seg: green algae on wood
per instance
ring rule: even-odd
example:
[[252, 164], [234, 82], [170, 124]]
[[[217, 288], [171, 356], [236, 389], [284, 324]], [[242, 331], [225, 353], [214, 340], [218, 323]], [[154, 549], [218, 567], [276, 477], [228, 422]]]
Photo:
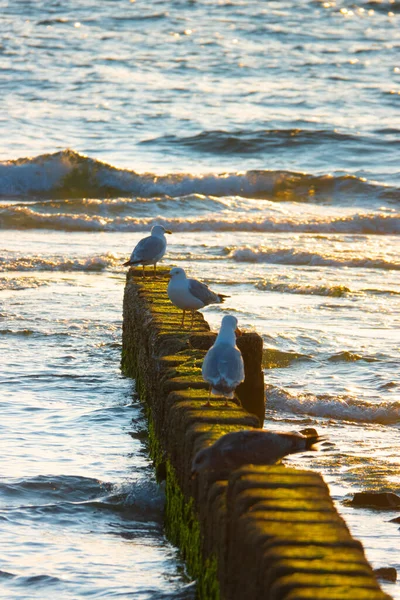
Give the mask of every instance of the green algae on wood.
[[182, 556], [186, 563], [189, 574], [197, 580], [197, 595], [205, 600], [220, 600], [220, 593], [217, 572], [217, 558], [212, 555], [204, 558], [202, 551], [203, 543], [201, 529], [194, 506], [194, 499], [186, 500], [181, 490], [173, 468], [167, 460], [165, 528], [168, 538], [179, 547]]
[[[217, 397], [205, 408], [209, 393], [201, 376], [201, 366], [204, 355], [215, 339], [202, 315], [196, 314], [194, 332], [180, 329], [181, 313], [170, 304], [166, 294], [168, 270], [159, 270], [157, 280], [142, 277], [138, 269], [128, 272], [124, 298], [122, 369], [126, 376], [136, 377], [136, 391], [146, 404], [149, 432], [149, 450], [158, 475], [166, 478], [166, 506], [165, 527], [169, 539], [179, 546], [189, 572], [197, 581], [197, 595], [200, 600], [249, 600], [265, 598], [269, 600], [382, 600], [390, 598], [381, 591], [358, 541], [354, 540], [335, 508], [326, 485], [318, 474], [277, 466], [247, 465], [233, 472], [227, 481], [201, 475], [194, 480], [191, 476], [191, 461], [198, 451], [209, 446], [226, 433], [259, 426], [263, 416], [263, 382], [261, 377], [262, 343], [254, 333], [237, 339], [245, 354], [254, 352], [257, 359], [246, 371], [247, 382], [243, 391], [250, 399], [251, 414], [233, 402], [226, 405]], [[251, 394], [258, 393], [258, 400], [252, 405]]]

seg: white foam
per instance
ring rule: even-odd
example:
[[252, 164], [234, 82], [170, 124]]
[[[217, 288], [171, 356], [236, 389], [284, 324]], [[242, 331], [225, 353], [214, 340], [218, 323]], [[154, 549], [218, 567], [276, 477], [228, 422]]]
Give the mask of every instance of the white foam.
[[[147, 214], [152, 211], [154, 216], [131, 216], [124, 204], [119, 212], [118, 207], [94, 202], [86, 209], [84, 205], [79, 213], [74, 206], [72, 211], [67, 200], [61, 211], [58, 205], [49, 204], [47, 211], [44, 205], [11, 204], [3, 205], [0, 214], [0, 229], [29, 229], [33, 228], [69, 231], [148, 231], [154, 224], [162, 224], [167, 228], [177, 232], [209, 231], [276, 232], [313, 233], [370, 234], [394, 235], [400, 233], [400, 217], [396, 215], [379, 214], [373, 213], [366, 215], [349, 215], [345, 217], [333, 217], [329, 219], [316, 219], [312, 217], [305, 217], [301, 220], [295, 215], [289, 217], [275, 216], [277, 214], [249, 217], [249, 213], [226, 214], [221, 213], [204, 216], [204, 212], [198, 216], [189, 215], [184, 218], [168, 216], [168, 210], [160, 214], [149, 208]], [[265, 259], [261, 251], [244, 248], [236, 250], [236, 259], [258, 262]], [[182, 207], [169, 210], [169, 214], [182, 212]], [[145, 215], [143, 207], [139, 209], [139, 214]], [[131, 212], [135, 212], [134, 205]], [[297, 257], [301, 264], [301, 258]]]
[[382, 402], [373, 403], [351, 397], [324, 395], [303, 394], [295, 395], [290, 393], [286, 390], [280, 389], [273, 386], [267, 386], [267, 408], [282, 412], [320, 417], [343, 421], [363, 422], [387, 425], [400, 422], [400, 402]]
[[38, 157], [21, 159], [10, 161], [0, 162], [0, 195], [18, 196], [38, 192], [47, 192], [58, 187], [62, 181], [71, 171], [73, 167], [72, 160], [75, 153], [70, 153], [65, 151], [59, 153], [44, 155]]
[[361, 268], [371, 268], [387, 270], [400, 270], [400, 262], [393, 262], [378, 258], [358, 257], [346, 258], [339, 255], [333, 258], [331, 255], [325, 256], [316, 252], [303, 251], [290, 248], [255, 248], [244, 246], [229, 250], [228, 258], [232, 259], [237, 262], [241, 262], [282, 264], [316, 266], [323, 266]]
[[58, 271], [65, 272], [72, 271], [91, 272], [102, 271], [107, 268], [119, 266], [122, 261], [109, 252], [107, 254], [66, 260], [60, 257], [50, 257], [46, 258], [41, 256], [21, 257], [10, 257], [4, 258], [0, 257], [0, 272], [11, 272], [16, 271], [20, 272], [39, 271]]

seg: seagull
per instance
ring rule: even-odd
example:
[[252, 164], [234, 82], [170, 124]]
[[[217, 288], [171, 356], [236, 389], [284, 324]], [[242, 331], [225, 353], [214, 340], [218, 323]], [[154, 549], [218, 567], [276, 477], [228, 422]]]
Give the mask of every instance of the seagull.
[[194, 313], [197, 310], [207, 305], [215, 303], [222, 303], [228, 296], [222, 294], [218, 294], [214, 292], [206, 285], [195, 279], [188, 279], [183, 268], [174, 267], [170, 272], [170, 281], [167, 289], [168, 297], [175, 306], [183, 310], [183, 316], [181, 325], [183, 328], [186, 310], [190, 310], [192, 315], [191, 328], [193, 327]]
[[145, 275], [145, 265], [154, 264], [154, 277], [156, 273], [156, 263], [161, 260], [165, 253], [167, 243], [164, 233], [171, 234], [172, 232], [159, 225], [154, 225], [151, 230], [151, 235], [140, 240], [133, 250], [129, 260], [122, 265], [125, 266], [129, 266], [141, 264], [143, 265], [143, 278]]
[[314, 429], [304, 430], [304, 432], [276, 432], [264, 430], [250, 429], [228, 433], [217, 440], [213, 445], [199, 451], [194, 458], [192, 464], [192, 477], [205, 470], [214, 472], [217, 477], [222, 479], [228, 478], [231, 471], [245, 464], [264, 465], [273, 465], [289, 454], [311, 450], [313, 445], [323, 440]]
[[[204, 359], [202, 369], [202, 373], [204, 380], [210, 384], [210, 394], [222, 395], [228, 398], [232, 399], [236, 388], [244, 379], [244, 364], [241, 352], [236, 345], [236, 333], [238, 322], [235, 316], [225, 315], [222, 320], [220, 330], [214, 344], [208, 351]], [[209, 399], [206, 406], [210, 405]]]

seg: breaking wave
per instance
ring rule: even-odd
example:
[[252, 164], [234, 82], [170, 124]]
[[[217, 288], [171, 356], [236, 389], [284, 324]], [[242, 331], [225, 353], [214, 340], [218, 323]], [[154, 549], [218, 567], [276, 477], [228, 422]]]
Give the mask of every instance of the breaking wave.
[[161, 521], [163, 517], [163, 512], [165, 497], [163, 488], [151, 479], [139, 479], [119, 484], [113, 484], [88, 477], [59, 475], [55, 477], [40, 475], [29, 478], [17, 479], [0, 483], [0, 494], [7, 499], [9, 504], [20, 506], [23, 501], [25, 511], [39, 510], [43, 512], [50, 512], [75, 511], [95, 508], [119, 512], [126, 511], [134, 513], [134, 518], [146, 521]]
[[343, 421], [361, 422], [387, 425], [400, 422], [400, 402], [382, 402], [373, 403], [350, 397], [329, 395], [329, 394], [314, 395], [310, 393], [295, 395], [286, 390], [269, 385], [266, 390], [267, 408], [272, 410], [300, 415], [307, 415]]
[[[65, 258], [55, 257], [46, 258], [41, 256], [6, 258], [0, 257], [0, 272], [27, 271], [56, 271], [67, 272], [71, 271], [90, 272], [99, 272], [111, 267], [119, 265], [122, 261], [112, 254], [108, 254], [97, 256], [93, 256], [86, 258], [65, 260]], [[23, 287], [12, 287], [13, 285], [18, 286], [18, 281], [14, 284], [10, 282], [7, 278], [0, 278], [0, 289], [3, 282], [4, 289], [23, 289], [27, 287], [35, 287], [46, 283], [35, 284], [35, 282], [23, 281], [19, 284]]]
[[256, 289], [281, 293], [287, 293], [303, 295], [312, 295], [334, 297], [344, 297], [348, 295], [360, 294], [381, 295], [396, 296], [400, 295], [399, 291], [389, 289], [369, 288], [362, 289], [355, 291], [344, 285], [331, 285], [327, 284], [315, 285], [296, 283], [292, 283], [264, 280], [256, 282], [254, 285]]
[[39, 195], [43, 197], [63, 198], [72, 197], [113, 197], [128, 195], [145, 197], [164, 196], [185, 196], [191, 194], [201, 194], [219, 196], [233, 195], [252, 198], [272, 198], [280, 200], [325, 200], [340, 199], [351, 202], [357, 196], [371, 196], [376, 198], [400, 200], [400, 190], [351, 175], [334, 176], [329, 174], [317, 176], [301, 172], [257, 170], [243, 172], [200, 175], [195, 176], [187, 173], [165, 175], [161, 176], [150, 173], [140, 174], [132, 170], [120, 169], [70, 150], [28, 158], [0, 162], [0, 197], [22, 197]]
[[269, 281], [256, 282], [255, 286], [257, 289], [282, 293], [288, 293], [304, 295], [312, 295], [336, 297], [342, 297], [351, 292], [349, 287], [342, 285], [303, 285], [296, 283], [284, 283]]
[[[255, 210], [239, 207], [234, 215], [222, 206], [220, 212], [209, 215], [215, 208], [215, 199], [203, 199], [201, 210], [197, 210], [195, 206], [185, 206], [185, 217], [174, 216], [183, 212], [181, 206], [163, 206], [157, 202], [147, 208], [146, 216], [139, 202], [119, 203], [120, 210], [109, 200], [88, 202], [83, 200], [79, 213], [76, 204], [72, 209], [68, 200], [62, 206], [54, 202], [33, 204], [20, 203], [0, 205], [0, 229], [42, 229], [89, 232], [94, 231], [114, 231], [129, 232], [148, 231], [154, 224], [160, 224], [176, 232], [209, 231], [226, 231], [275, 233], [286, 232], [324, 234], [362, 234], [395, 235], [400, 233], [400, 218], [397, 214], [377, 213], [359, 213], [338, 217], [323, 218], [307, 217], [300, 218], [294, 214], [290, 216], [277, 214], [267, 206], [260, 217]], [[262, 260], [262, 252], [244, 249], [239, 252], [242, 259], [246, 254], [248, 260]], [[187, 203], [201, 204], [201, 200], [194, 198]]]
[[[298, 250], [291, 248], [253, 248], [245, 246], [231, 249], [227, 247], [228, 258], [232, 259], [237, 262], [253, 262], [310, 266], [323, 266], [361, 268], [370, 268], [388, 270], [400, 270], [400, 262], [393, 262], [382, 259], [363, 257], [343, 258], [339, 256], [331, 257], [313, 252]], [[348, 290], [340, 285], [333, 288], [327, 289], [323, 286], [320, 290], [320, 295], [341, 295]], [[298, 286], [298, 293], [304, 293], [304, 287]], [[284, 290], [278, 288], [283, 284], [275, 284], [279, 287], [274, 291], [282, 291]], [[269, 284], [260, 283], [261, 286]], [[287, 289], [284, 291], [288, 291], [288, 285], [286, 284]], [[325, 289], [327, 293], [322, 293]], [[316, 293], [311, 291], [308, 293]], [[315, 290], [319, 289], [314, 287]]]

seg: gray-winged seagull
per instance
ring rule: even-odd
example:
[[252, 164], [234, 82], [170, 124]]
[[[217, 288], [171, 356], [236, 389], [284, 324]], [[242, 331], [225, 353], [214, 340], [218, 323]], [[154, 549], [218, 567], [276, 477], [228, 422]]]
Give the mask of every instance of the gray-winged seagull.
[[168, 297], [175, 306], [183, 310], [183, 314], [181, 326], [184, 327], [185, 311], [190, 310], [192, 315], [191, 328], [193, 328], [194, 312], [210, 304], [223, 302], [227, 296], [222, 294], [218, 294], [214, 292], [205, 284], [195, 279], [188, 278], [183, 268], [176, 267], [170, 270], [170, 281], [167, 289]]
[[218, 395], [222, 395], [228, 398], [233, 398], [235, 389], [244, 379], [244, 365], [242, 356], [240, 351], [236, 345], [236, 336], [235, 332], [238, 324], [236, 317], [229, 315], [225, 315], [221, 322], [220, 330], [214, 344], [208, 351], [204, 359], [202, 367], [202, 373], [203, 377], [210, 385], [210, 393]]
[[171, 231], [167, 230], [162, 225], [154, 225], [151, 230], [151, 235], [140, 240], [133, 250], [129, 260], [122, 265], [124, 266], [143, 265], [143, 278], [145, 274], [145, 265], [154, 264], [154, 277], [156, 273], [156, 264], [164, 255], [166, 250], [167, 242], [164, 233], [171, 234]]
[[274, 464], [289, 454], [310, 450], [314, 444], [323, 440], [314, 429], [307, 434], [292, 432], [286, 433], [252, 429], [228, 433], [217, 440], [213, 445], [198, 452], [192, 461], [192, 476], [206, 470], [214, 472], [213, 477], [227, 478], [231, 471], [245, 464], [266, 465]]

